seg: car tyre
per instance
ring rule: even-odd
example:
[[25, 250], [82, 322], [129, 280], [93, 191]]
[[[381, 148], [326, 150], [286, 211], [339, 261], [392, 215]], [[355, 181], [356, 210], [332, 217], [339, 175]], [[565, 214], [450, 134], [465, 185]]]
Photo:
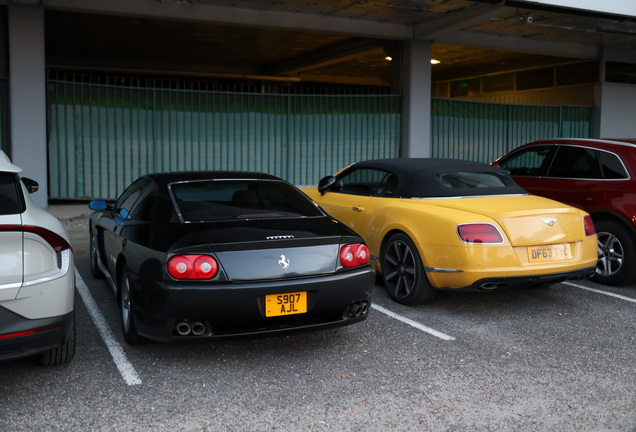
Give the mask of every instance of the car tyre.
[[383, 279], [390, 297], [396, 302], [407, 305], [414, 305], [429, 302], [436, 296], [437, 290], [432, 286], [427, 278], [422, 261], [415, 245], [407, 235], [398, 233], [391, 236], [384, 245], [381, 252], [381, 263]]
[[44, 366], [53, 366], [68, 363], [74, 358], [76, 347], [76, 335], [75, 312], [73, 309], [68, 338], [64, 344], [58, 347], [52, 349], [46, 352], [41, 355], [41, 364]]
[[143, 339], [137, 331], [134, 314], [134, 303], [132, 297], [130, 280], [127, 267], [124, 267], [119, 288], [119, 300], [121, 312], [121, 320], [124, 339], [129, 345], [135, 345], [141, 343]]
[[602, 221], [595, 224], [598, 240], [598, 260], [595, 274], [593, 278], [596, 282], [607, 285], [615, 285], [624, 284], [632, 282], [636, 279], [636, 239], [627, 229], [620, 224], [614, 221]]
[[96, 279], [100, 279], [104, 278], [104, 274], [99, 267], [97, 261], [98, 260], [96, 239], [93, 233], [92, 228], [89, 228], [90, 232], [90, 267], [92, 276]]

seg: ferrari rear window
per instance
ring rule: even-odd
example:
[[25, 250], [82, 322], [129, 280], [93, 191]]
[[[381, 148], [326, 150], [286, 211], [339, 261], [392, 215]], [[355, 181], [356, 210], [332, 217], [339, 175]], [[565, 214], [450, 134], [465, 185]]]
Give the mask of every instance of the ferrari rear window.
[[206, 180], [170, 184], [170, 190], [183, 220], [187, 222], [198, 222], [300, 217], [324, 216], [317, 206], [303, 194], [285, 182], [274, 180]]
[[435, 177], [442, 185], [448, 188], [493, 188], [512, 187], [516, 185], [511, 179], [499, 173], [493, 172], [449, 172], [447, 173], [438, 173]]
[[20, 200], [18, 194], [18, 190], [16, 186], [16, 175], [12, 173], [0, 173], [0, 215], [18, 214], [21, 213], [21, 209]]

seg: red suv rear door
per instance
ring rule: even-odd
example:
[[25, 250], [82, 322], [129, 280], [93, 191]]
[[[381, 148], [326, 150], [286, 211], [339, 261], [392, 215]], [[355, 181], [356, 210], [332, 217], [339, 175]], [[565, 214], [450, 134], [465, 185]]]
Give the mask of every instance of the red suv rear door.
[[[605, 180], [600, 200], [601, 200], [600, 206], [615, 212], [618, 212], [636, 228], [636, 222], [633, 217], [636, 200], [636, 191], [634, 179], [631, 178], [625, 163], [630, 159], [626, 151], [636, 151], [628, 148], [622, 150], [621, 155], [605, 150], [599, 150], [599, 154]], [[623, 158], [627, 158], [624, 163]]]
[[550, 198], [588, 211], [597, 206], [601, 191], [604, 183], [598, 158], [598, 151], [594, 149], [580, 146], [568, 145], [559, 145], [546, 177], [538, 178], [534, 185], [533, 194]]

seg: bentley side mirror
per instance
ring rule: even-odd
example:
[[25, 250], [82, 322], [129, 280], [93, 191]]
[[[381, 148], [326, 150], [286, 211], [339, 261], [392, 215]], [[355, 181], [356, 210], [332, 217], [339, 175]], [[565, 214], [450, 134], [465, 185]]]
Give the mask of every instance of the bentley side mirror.
[[22, 176], [22, 180], [28, 192], [31, 194], [39, 190], [39, 185], [36, 181], [29, 178], [23, 177]]
[[332, 176], [326, 176], [319, 181], [318, 189], [322, 196], [326, 192], [324, 191], [336, 183], [336, 177]]
[[105, 200], [94, 200], [96, 201], [91, 201], [89, 204], [89, 208], [93, 210], [104, 210], [108, 208], [108, 206]]

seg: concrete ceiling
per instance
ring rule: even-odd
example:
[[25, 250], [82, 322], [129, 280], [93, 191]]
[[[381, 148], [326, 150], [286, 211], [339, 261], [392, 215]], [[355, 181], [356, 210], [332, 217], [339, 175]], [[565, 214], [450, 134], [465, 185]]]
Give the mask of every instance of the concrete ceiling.
[[43, 0], [46, 7], [46, 41], [47, 64], [51, 67], [103, 70], [138, 70], [245, 76], [352, 84], [385, 85], [390, 84], [391, 67], [382, 48], [387, 41], [413, 38], [433, 40], [433, 57], [442, 63], [433, 67], [433, 80], [473, 76], [599, 57], [599, 46], [636, 51], [636, 20], [622, 15], [595, 14], [588, 11], [547, 8], [523, 1], [479, 0], [412, 0], [408, 1], [342, 0], [108, 0]]

